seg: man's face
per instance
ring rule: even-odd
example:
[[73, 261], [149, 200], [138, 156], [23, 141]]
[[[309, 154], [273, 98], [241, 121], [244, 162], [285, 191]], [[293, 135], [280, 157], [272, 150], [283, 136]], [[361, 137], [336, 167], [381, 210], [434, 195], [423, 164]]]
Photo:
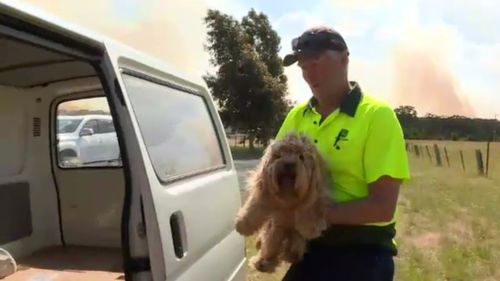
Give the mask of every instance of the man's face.
[[325, 51], [321, 53], [307, 56], [299, 56], [298, 64], [302, 71], [303, 77], [310, 87], [313, 93], [316, 97], [330, 94], [331, 92], [341, 80], [344, 77], [345, 73], [346, 62], [342, 53], [329, 53]]

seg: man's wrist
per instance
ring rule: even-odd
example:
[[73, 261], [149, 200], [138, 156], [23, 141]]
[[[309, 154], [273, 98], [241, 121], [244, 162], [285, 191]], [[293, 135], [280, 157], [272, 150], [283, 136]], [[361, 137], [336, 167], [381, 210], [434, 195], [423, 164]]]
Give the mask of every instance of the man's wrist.
[[330, 202], [327, 209], [326, 216], [326, 220], [328, 224], [338, 224], [338, 217], [339, 203], [331, 202]]
[[367, 223], [375, 222], [379, 220], [380, 206], [378, 206], [376, 202], [368, 198], [363, 200], [359, 200], [354, 202], [334, 203], [332, 202], [329, 207], [327, 213], [327, 222], [330, 224], [355, 225], [359, 225]]

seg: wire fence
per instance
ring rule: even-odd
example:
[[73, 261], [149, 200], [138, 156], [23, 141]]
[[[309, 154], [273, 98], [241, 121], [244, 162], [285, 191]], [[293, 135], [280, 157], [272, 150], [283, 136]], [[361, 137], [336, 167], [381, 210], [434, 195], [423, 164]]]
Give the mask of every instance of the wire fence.
[[427, 161], [436, 166], [446, 168], [453, 168], [459, 170], [464, 173], [473, 174], [486, 177], [500, 177], [500, 142], [476, 142], [454, 141], [436, 141], [414, 140], [407, 140], [406, 145], [407, 151], [413, 156], [423, 161]]

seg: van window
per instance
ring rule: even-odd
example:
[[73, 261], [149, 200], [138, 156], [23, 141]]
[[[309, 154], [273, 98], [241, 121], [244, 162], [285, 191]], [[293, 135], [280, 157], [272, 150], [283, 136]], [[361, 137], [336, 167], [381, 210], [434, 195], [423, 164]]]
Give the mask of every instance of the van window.
[[58, 133], [72, 133], [76, 131], [80, 123], [82, 122], [83, 118], [79, 118], [77, 119], [59, 119], [58, 122]]
[[112, 120], [97, 120], [98, 128], [98, 132], [103, 134], [108, 133], [115, 133], [114, 125], [113, 124]]
[[135, 113], [148, 153], [157, 176], [164, 182], [177, 177], [196, 174], [206, 171], [224, 167], [225, 163], [223, 157], [221, 148], [210, 113], [203, 97], [149, 81], [129, 75], [124, 74], [123, 79]]
[[93, 119], [87, 121], [86, 122], [83, 126], [82, 129], [88, 129], [92, 130], [93, 135], [94, 134], [98, 134], [99, 133], [98, 129], [97, 120]]
[[65, 101], [58, 104], [56, 124], [57, 132], [57, 145], [58, 149], [57, 157], [59, 167], [63, 168], [102, 167], [115, 167], [122, 166], [119, 146], [108, 104], [105, 97], [94, 97]]

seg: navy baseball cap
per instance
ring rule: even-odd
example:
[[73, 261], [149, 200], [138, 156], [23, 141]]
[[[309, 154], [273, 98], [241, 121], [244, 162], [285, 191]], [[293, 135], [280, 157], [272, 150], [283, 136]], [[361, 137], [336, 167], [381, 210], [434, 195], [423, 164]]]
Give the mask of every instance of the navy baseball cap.
[[297, 62], [299, 55], [315, 55], [327, 50], [344, 51], [348, 49], [344, 39], [338, 32], [331, 28], [327, 27], [314, 27], [307, 30], [300, 36], [291, 40], [293, 53], [286, 55], [283, 60], [283, 66], [289, 66]]

